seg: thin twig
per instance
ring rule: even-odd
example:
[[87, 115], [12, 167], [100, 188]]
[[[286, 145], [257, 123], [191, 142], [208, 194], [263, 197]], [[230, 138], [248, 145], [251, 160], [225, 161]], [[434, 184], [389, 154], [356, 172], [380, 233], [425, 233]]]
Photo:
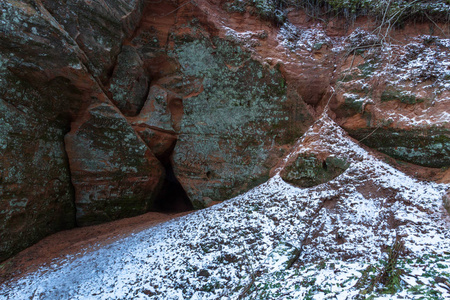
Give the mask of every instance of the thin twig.
[[172, 11], [164, 15], [160, 15], [163, 17], [165, 17], [175, 12], [185, 6], [190, 3], [194, 4], [192, 0], [188, 1], [185, 3], [181, 5]]
[[366, 136], [357, 142], [360, 142], [366, 139], [371, 136], [371, 135], [375, 133], [375, 131], [379, 129], [382, 125], [381, 123], [380, 125], [379, 125], [370, 133]]
[[443, 31], [444, 30], [440, 28], [429, 16], [426, 12], [424, 12], [425, 16], [439, 29], [446, 38], [448, 38], [447, 34]]

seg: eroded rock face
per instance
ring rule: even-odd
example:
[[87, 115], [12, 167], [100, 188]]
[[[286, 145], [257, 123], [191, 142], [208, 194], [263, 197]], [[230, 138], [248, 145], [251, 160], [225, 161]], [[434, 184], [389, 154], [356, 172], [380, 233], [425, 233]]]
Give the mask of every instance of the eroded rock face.
[[45, 0], [41, 2], [45, 8], [54, 19], [67, 33], [73, 39], [88, 58], [87, 66], [93, 76], [99, 78], [102, 83], [106, 83], [109, 77], [108, 72], [110, 72], [118, 55], [121, 51], [122, 41], [133, 33], [140, 20], [141, 15], [144, 8], [144, 0], [114, 0], [106, 2], [102, 1], [79, 1], [67, 0], [61, 1]]
[[450, 166], [449, 153], [450, 130], [449, 123], [449, 91], [447, 62], [450, 58], [448, 40], [425, 35], [411, 38], [403, 45], [393, 44], [390, 51], [376, 45], [378, 38], [366, 32], [366, 37], [358, 36], [358, 29], [354, 35], [353, 44], [348, 46], [350, 50], [359, 44], [370, 45], [356, 51], [343, 61], [336, 78], [336, 95], [330, 105], [339, 123], [355, 138], [370, 147], [398, 159], [423, 166], [438, 168]]
[[[73, 190], [70, 180], [70, 175], [67, 156], [65, 152], [63, 138], [68, 125], [63, 119], [49, 120], [19, 104], [20, 100], [14, 97], [0, 97], [0, 262], [49, 234], [60, 230], [72, 228], [75, 224], [75, 213], [73, 201]], [[37, 92], [16, 78], [15, 84], [1, 85], [0, 92], [3, 96], [8, 94], [6, 89], [19, 89], [28, 100], [39, 101], [46, 101]], [[17, 106], [12, 105], [10, 101], [14, 101]]]
[[150, 79], [143, 65], [143, 62], [134, 47], [124, 45], [121, 52], [118, 57], [118, 63], [110, 80], [109, 91], [112, 95], [112, 99], [120, 110], [126, 115], [136, 115], [142, 107], [146, 99]]
[[105, 103], [101, 103], [90, 106], [82, 118], [72, 125], [72, 130], [65, 136], [66, 148], [69, 157], [72, 182], [75, 188], [75, 200], [77, 224], [81, 226], [101, 223], [146, 212], [150, 209], [158, 193], [164, 171], [161, 165], [144, 143], [137, 135], [121, 114], [112, 106]]
[[267, 179], [275, 157], [281, 153], [272, 148], [276, 144], [290, 143], [295, 135], [301, 134], [301, 127], [289, 126], [293, 113], [286, 109], [289, 103], [284, 79], [277, 68], [265, 67], [255, 60], [237, 44], [216, 37], [211, 41], [203, 39], [199, 40], [184, 36], [176, 38], [174, 51], [168, 54], [182, 66], [173, 76], [160, 78], [150, 89], [148, 98], [139, 115], [129, 119], [150, 147], [161, 154], [172, 146], [172, 137], [178, 137], [172, 160], [175, 173], [195, 207], [205, 207], [210, 201], [227, 199]]
[[[261, 63], [233, 37], [223, 37], [216, 31], [224, 30], [202, 10], [192, 10], [188, 5], [177, 10], [176, 17], [169, 13], [176, 8], [167, 3], [153, 8], [144, 17], [139, 32], [130, 43], [138, 52], [152, 79], [146, 102], [137, 116], [128, 118], [150, 148], [158, 152], [158, 156], [165, 157], [173, 148], [173, 154], [170, 159], [174, 172], [194, 206], [200, 208], [208, 205], [213, 201], [224, 200], [243, 192], [268, 178], [270, 170], [283, 152], [280, 146], [293, 142], [313, 120], [302, 99], [294, 89], [289, 90], [279, 66]], [[162, 15], [163, 19], [155, 18]]]
[[[112, 66], [114, 58], [120, 49], [121, 42], [134, 28], [140, 3], [125, 1], [121, 7], [109, 1], [109, 4], [91, 1], [94, 8], [84, 1], [65, 1], [63, 6], [61, 2], [28, 0], [22, 1], [7, 0], [0, 3], [0, 118], [0, 262], [49, 234], [75, 226], [74, 190], [63, 136], [70, 130], [70, 124], [90, 103], [92, 98], [107, 99], [102, 90], [101, 80]], [[109, 43], [103, 43], [97, 39], [110, 40], [114, 45], [108, 51]], [[99, 34], [100, 23], [104, 30]]]
[[450, 130], [443, 128], [432, 128], [404, 130], [386, 128], [378, 130], [370, 129], [349, 131], [349, 133], [358, 139], [364, 139], [363, 143], [370, 147], [379, 151], [387, 154], [391, 157], [427, 167], [440, 168], [450, 165]]
[[175, 172], [195, 205], [201, 207], [211, 200], [225, 200], [267, 179], [273, 157], [272, 146], [276, 143], [289, 143], [290, 132], [288, 124], [291, 114], [285, 108], [287, 100], [285, 82], [278, 69], [266, 68], [259, 63], [251, 59], [248, 53], [242, 51], [239, 46], [216, 38], [211, 45], [208, 41], [194, 41], [180, 44], [175, 52], [182, 67], [183, 75], [203, 78], [203, 92], [196, 96], [183, 100], [184, 113], [179, 136], [173, 159]]
[[[65, 152], [63, 138], [69, 127], [68, 115], [82, 105], [81, 91], [70, 80], [74, 78], [82, 78], [84, 73], [81, 62], [83, 56], [74, 43], [55, 25], [42, 7], [33, 2], [2, 1], [0, 8], [2, 13], [0, 44], [0, 208], [0, 262], [49, 234], [73, 227], [75, 223], [75, 213], [73, 201], [73, 194], [67, 157]], [[41, 56], [48, 59], [34, 59]]]

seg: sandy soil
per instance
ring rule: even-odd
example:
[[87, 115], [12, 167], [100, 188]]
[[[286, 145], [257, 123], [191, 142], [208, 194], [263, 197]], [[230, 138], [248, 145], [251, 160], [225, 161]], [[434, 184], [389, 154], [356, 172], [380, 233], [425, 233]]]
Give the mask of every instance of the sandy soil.
[[12, 279], [17, 279], [31, 272], [35, 271], [41, 266], [51, 264], [53, 261], [64, 258], [68, 255], [81, 255], [118, 240], [131, 234], [184, 215], [189, 214], [189, 212], [175, 213], [168, 213], [150, 212], [139, 216], [120, 220], [104, 224], [86, 227], [76, 228], [56, 233], [45, 238], [34, 245], [24, 250], [15, 256], [0, 264], [0, 283]]

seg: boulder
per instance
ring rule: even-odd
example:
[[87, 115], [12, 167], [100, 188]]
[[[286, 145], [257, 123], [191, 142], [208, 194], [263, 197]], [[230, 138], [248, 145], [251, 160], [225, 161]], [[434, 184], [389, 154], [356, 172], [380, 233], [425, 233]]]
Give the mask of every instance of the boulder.
[[312, 187], [329, 181], [335, 178], [344, 172], [349, 166], [345, 159], [339, 158], [332, 155], [329, 156], [324, 159], [319, 159], [316, 155], [304, 153], [305, 154], [300, 155], [291, 163], [286, 165], [286, 166], [282, 171], [280, 175], [285, 181], [300, 187]]
[[164, 175], [164, 169], [145, 144], [138, 136], [118, 110], [108, 103], [97, 103], [90, 106], [82, 117], [72, 125], [72, 130], [65, 136], [66, 149], [69, 159], [72, 182], [75, 189], [75, 200], [77, 224], [81, 226], [95, 224], [144, 213], [151, 209], [158, 192]]
[[205, 40], [180, 40], [177, 44], [174, 54], [182, 67], [181, 72], [182, 76], [191, 77], [203, 78], [203, 88], [199, 94], [182, 100], [183, 110], [177, 144], [174, 150], [173, 161], [174, 171], [195, 207], [203, 207], [208, 205], [210, 201], [225, 200], [243, 192], [266, 180], [279, 152], [274, 145], [292, 142], [294, 137], [300, 135], [302, 122], [292, 124], [292, 111], [287, 109], [287, 93], [284, 79], [278, 69], [264, 66], [251, 58], [249, 53], [241, 49], [239, 45], [215, 37], [212, 42]]

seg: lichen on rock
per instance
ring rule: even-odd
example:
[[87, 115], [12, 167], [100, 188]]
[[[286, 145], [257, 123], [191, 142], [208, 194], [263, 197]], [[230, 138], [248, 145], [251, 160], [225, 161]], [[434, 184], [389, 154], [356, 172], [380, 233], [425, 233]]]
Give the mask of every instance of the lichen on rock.
[[374, 149], [387, 154], [397, 159], [413, 163], [418, 165], [436, 168], [446, 167], [450, 165], [450, 134], [448, 129], [436, 127], [438, 128], [431, 128], [404, 130], [398, 130], [391, 128], [378, 128], [377, 130], [367, 129], [352, 130], [348, 133], [357, 139], [364, 139], [363, 143]]
[[150, 79], [143, 65], [143, 62], [136, 50], [136, 49], [130, 46], [124, 45], [121, 52], [117, 57], [118, 62], [110, 79], [109, 87], [109, 91], [112, 95], [112, 99], [124, 115], [136, 115], [142, 107], [146, 99]]
[[239, 45], [217, 38], [210, 40], [179, 40], [173, 53], [182, 67], [181, 71], [186, 80], [191, 77], [202, 78], [203, 91], [199, 94], [183, 100], [184, 113], [182, 118], [179, 137], [173, 158], [175, 172], [192, 200], [197, 207], [205, 206], [211, 200], [223, 200], [233, 196], [251, 187], [267, 178], [273, 156], [273, 143], [289, 142], [291, 128], [287, 125], [291, 114], [284, 108], [287, 98], [284, 80], [277, 68], [267, 68], [251, 58], [249, 53], [241, 49]]
[[320, 159], [313, 154], [303, 154], [298, 156], [296, 160], [292, 163], [287, 165], [281, 173], [281, 177], [286, 181], [300, 187], [311, 187], [328, 182], [343, 173], [349, 167], [349, 163], [345, 159], [336, 157], [331, 155], [324, 159]]
[[0, 60], [5, 68], [0, 68], [0, 134], [0, 262], [48, 235], [64, 229], [72, 228], [75, 224], [75, 213], [73, 201], [73, 191], [70, 179], [68, 160], [64, 147], [63, 138], [69, 124], [59, 114], [58, 110], [45, 111], [46, 106], [51, 104], [51, 99], [30, 86], [28, 82], [21, 80], [7, 70], [5, 58], [0, 54]]
[[164, 173], [164, 169], [145, 144], [137, 135], [122, 115], [111, 105], [107, 103], [93, 104], [81, 119], [72, 125], [72, 131], [65, 136], [66, 148], [69, 158], [72, 182], [75, 188], [75, 203], [77, 211], [77, 225], [90, 225], [136, 215], [150, 210], [159, 190]]

